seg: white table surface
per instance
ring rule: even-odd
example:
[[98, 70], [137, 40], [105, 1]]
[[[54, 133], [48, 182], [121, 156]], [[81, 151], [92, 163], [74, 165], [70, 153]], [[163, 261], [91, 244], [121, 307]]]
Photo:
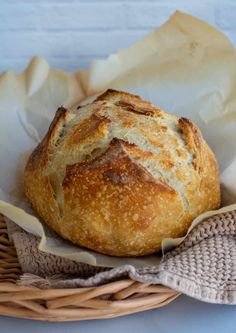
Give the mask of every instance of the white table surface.
[[76, 333], [82, 332], [97, 333], [115, 333], [122, 332], [137, 333], [141, 332], [146, 333], [150, 333], [154, 332], [159, 333], [206, 333], [236, 333], [236, 307], [234, 306], [206, 304], [182, 295], [172, 303], [162, 308], [118, 318], [103, 320], [86, 321], [66, 323], [56, 323], [42, 322], [5, 317], [0, 317], [0, 332], [5, 333], [39, 333], [44, 332], [49, 333], [54, 332], [59, 333], [63, 332]]

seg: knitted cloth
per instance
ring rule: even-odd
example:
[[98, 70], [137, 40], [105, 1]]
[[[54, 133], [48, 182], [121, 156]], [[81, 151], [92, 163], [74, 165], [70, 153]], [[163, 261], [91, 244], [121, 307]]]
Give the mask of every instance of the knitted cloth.
[[56, 256], [43, 253], [38, 250], [38, 246], [39, 238], [27, 233], [21, 229], [9, 227], [9, 232], [15, 244], [19, 260], [23, 273], [18, 283], [30, 286], [34, 286], [42, 288], [66, 288], [96, 286], [112, 281], [127, 277], [137, 281], [156, 284], [162, 284], [185, 294], [206, 302], [226, 304], [236, 304], [236, 211], [230, 211], [232, 212], [222, 213], [209, 218], [195, 227], [185, 239], [183, 243], [163, 257], [161, 264], [157, 266], [138, 269], [130, 265], [113, 268], [96, 267], [81, 263], [76, 262]]

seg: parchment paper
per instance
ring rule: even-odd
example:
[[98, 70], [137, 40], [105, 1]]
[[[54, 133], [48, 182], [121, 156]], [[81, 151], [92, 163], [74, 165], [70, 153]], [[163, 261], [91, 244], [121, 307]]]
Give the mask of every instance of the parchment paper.
[[[113, 88], [132, 92], [152, 102], [170, 113], [189, 118], [198, 124], [205, 138], [216, 154], [220, 166], [222, 189], [222, 200], [224, 211], [236, 209], [236, 74], [236, 55], [234, 47], [223, 34], [207, 24], [191, 16], [177, 12], [164, 24], [135, 45], [110, 56], [104, 60], [94, 61], [88, 70], [71, 74], [58, 70], [51, 71], [46, 61], [37, 57], [33, 58], [25, 71], [19, 75], [9, 72], [3, 73], [0, 78], [0, 212], [29, 232], [41, 237], [40, 250], [52, 253], [78, 261], [101, 266], [118, 266], [124, 264], [131, 264], [137, 267], [157, 264], [161, 257], [157, 255], [142, 258], [115, 258], [99, 254], [73, 245], [61, 239], [43, 225], [30, 209], [24, 199], [22, 179], [25, 162], [30, 153], [46, 132], [57, 108], [61, 105], [71, 107], [87, 101], [108, 88]], [[183, 238], [178, 239], [168, 239], [163, 242], [164, 249], [178, 244]], [[190, 229], [205, 218], [218, 213], [218, 211], [204, 213], [194, 221]]]

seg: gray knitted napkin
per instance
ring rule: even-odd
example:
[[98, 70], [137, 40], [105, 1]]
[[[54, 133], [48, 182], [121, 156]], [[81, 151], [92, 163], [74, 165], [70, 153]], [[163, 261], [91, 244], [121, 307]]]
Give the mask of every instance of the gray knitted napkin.
[[38, 287], [45, 289], [50, 288], [66, 288], [96, 286], [112, 281], [127, 277], [141, 282], [165, 285], [185, 294], [203, 301], [214, 303], [229, 304], [236, 304], [236, 211], [226, 212], [209, 218], [195, 227], [185, 239], [183, 243], [163, 257], [161, 264], [155, 267], [149, 267], [138, 269], [130, 265], [126, 265], [112, 269], [108, 268], [96, 267], [81, 263], [77, 263], [73, 261], [52, 255], [43, 253], [38, 250], [38, 245], [39, 239], [17, 227], [12, 228], [12, 225], [8, 225], [10, 235], [14, 242], [23, 273], [18, 282], [20, 284]]

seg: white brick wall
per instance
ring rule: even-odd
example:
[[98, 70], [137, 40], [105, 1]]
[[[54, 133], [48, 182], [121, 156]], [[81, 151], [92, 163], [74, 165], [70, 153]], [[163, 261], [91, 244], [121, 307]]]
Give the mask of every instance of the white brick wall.
[[144, 36], [149, 32], [164, 22], [177, 9], [190, 13], [203, 19], [226, 33], [236, 46], [236, 0], [113, 0], [24, 0], [0, 0], [0, 72], [9, 69], [20, 71], [24, 68], [33, 55], [39, 55], [47, 59], [52, 67], [61, 68], [72, 71], [82, 67], [87, 67], [91, 59], [104, 57], [120, 48], [129, 46]]

